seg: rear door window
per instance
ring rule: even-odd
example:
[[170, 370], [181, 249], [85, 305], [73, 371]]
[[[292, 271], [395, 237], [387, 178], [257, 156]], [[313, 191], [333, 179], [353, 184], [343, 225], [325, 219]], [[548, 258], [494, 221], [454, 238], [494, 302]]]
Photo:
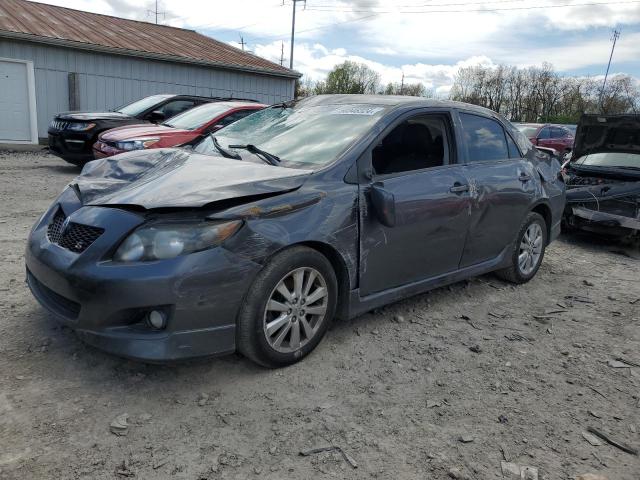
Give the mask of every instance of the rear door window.
[[236, 121], [249, 115], [256, 112], [258, 110], [248, 109], [246, 110], [239, 110], [228, 115], [222, 119], [217, 122], [216, 125], [221, 125], [225, 126], [235, 122]]
[[462, 125], [463, 135], [467, 146], [469, 161], [475, 162], [506, 159], [510, 157], [506, 137], [503, 127], [496, 121], [489, 118], [477, 115], [464, 113], [460, 113], [460, 117]]
[[547, 139], [551, 138], [551, 128], [549, 127], [544, 127], [539, 133], [537, 137], [539, 139]]
[[167, 103], [157, 110], [160, 111], [164, 114], [165, 118], [168, 119], [193, 107], [196, 103], [192, 100], [175, 100]]

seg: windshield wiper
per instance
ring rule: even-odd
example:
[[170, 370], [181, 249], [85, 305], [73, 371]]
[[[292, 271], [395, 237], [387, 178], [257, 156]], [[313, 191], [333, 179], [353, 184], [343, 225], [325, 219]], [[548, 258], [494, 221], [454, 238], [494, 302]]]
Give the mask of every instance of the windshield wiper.
[[214, 147], [218, 150], [220, 154], [227, 158], [233, 158], [231, 159], [241, 160], [242, 158], [238, 153], [229, 151], [223, 147], [222, 146], [217, 139], [211, 132], [209, 135], [211, 137]]
[[236, 149], [243, 149], [248, 151], [254, 154], [260, 158], [267, 163], [271, 165], [277, 166], [281, 161], [279, 157], [270, 153], [260, 149], [254, 145], [250, 144], [244, 145], [229, 145], [229, 148]]

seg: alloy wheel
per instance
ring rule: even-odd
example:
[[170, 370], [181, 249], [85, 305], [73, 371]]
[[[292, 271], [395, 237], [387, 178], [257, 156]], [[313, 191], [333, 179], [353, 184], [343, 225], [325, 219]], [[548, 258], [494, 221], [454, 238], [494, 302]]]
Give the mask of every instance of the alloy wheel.
[[530, 275], [535, 269], [537, 267], [541, 257], [543, 242], [543, 235], [541, 226], [535, 222], [529, 225], [524, 234], [520, 244], [518, 258], [518, 265], [522, 274], [526, 276]]
[[291, 271], [281, 279], [271, 293], [266, 305], [264, 315], [264, 333], [268, 343], [275, 350], [282, 353], [288, 353], [298, 350], [305, 345], [314, 337], [325, 318], [329, 299], [326, 281], [320, 272], [314, 268], [304, 267]]

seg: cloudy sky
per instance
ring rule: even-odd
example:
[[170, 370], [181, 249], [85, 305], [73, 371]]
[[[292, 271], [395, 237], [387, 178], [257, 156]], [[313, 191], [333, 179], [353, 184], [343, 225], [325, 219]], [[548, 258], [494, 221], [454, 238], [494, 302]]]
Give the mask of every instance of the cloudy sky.
[[[428, 0], [309, 0], [298, 3], [294, 68], [313, 80], [321, 79], [335, 65], [348, 59], [366, 63], [380, 73], [384, 82], [399, 82], [404, 72], [406, 82], [420, 82], [442, 94], [447, 93], [460, 66], [479, 64], [539, 65], [549, 61], [561, 74], [602, 76], [609, 57], [613, 28], [621, 31], [610, 72], [630, 74], [640, 79], [640, 0]], [[288, 66], [292, 0], [159, 0], [160, 22], [192, 29], [237, 46], [241, 35], [252, 53], [280, 62], [283, 43], [285, 60]], [[40, 0], [48, 3], [135, 19], [152, 21], [155, 0]]]

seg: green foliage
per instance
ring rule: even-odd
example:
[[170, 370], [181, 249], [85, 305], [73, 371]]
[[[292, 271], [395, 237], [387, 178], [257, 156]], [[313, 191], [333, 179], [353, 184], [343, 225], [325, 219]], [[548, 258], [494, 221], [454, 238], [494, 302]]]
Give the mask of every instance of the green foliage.
[[344, 63], [335, 67], [328, 75], [325, 81], [321, 81], [316, 84], [314, 90], [314, 94], [375, 94], [378, 88], [380, 79], [377, 73], [365, 65], [349, 61], [345, 61]]

